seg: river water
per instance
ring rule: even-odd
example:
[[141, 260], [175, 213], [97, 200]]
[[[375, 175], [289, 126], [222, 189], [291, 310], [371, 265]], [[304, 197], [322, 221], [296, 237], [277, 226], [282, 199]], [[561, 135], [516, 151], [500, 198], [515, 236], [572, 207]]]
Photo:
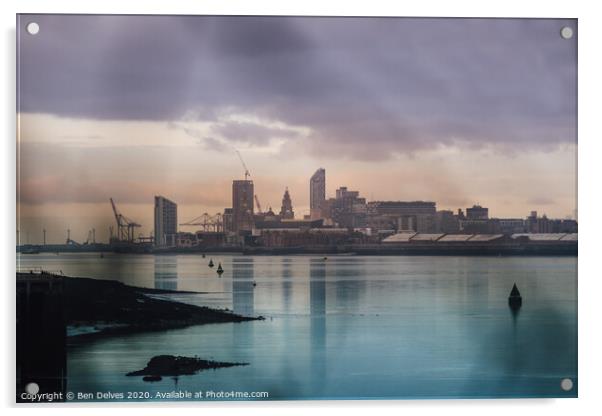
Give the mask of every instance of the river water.
[[[18, 256], [18, 268], [25, 270], [38, 267], [72, 276], [114, 279], [135, 286], [203, 292], [170, 296], [180, 301], [228, 309], [240, 314], [265, 316], [265, 321], [197, 326], [157, 333], [136, 334], [85, 342], [70, 342], [68, 353], [68, 390], [75, 392], [135, 392], [136, 397], [155, 399], [156, 392], [268, 392], [269, 399], [448, 398], [499, 397], [577, 397], [577, 257], [514, 257], [358, 256], [305, 256], [179, 255], [160, 255], [76, 254], [30, 254]], [[246, 366], [217, 369], [148, 384], [139, 377], [125, 377], [125, 373], [143, 368], [151, 357], [161, 354], [192, 356], [221, 361], [250, 363]], [[522, 294], [523, 307], [513, 315], [506, 300], [515, 281]], [[211, 258], [226, 270], [220, 278], [207, 264]], [[560, 388], [563, 378], [570, 378], [575, 386], [568, 392]]]

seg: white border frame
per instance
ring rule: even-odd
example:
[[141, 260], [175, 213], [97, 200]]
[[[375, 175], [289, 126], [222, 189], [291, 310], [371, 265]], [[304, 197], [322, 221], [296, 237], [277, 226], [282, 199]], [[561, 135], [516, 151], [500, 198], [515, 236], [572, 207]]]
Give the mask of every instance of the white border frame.
[[106, 413], [126, 414], [137, 408], [144, 407], [144, 412], [150, 415], [163, 415], [168, 408], [176, 407], [178, 413], [195, 414], [218, 411], [228, 414], [244, 413], [252, 415], [281, 414], [327, 414], [341, 410], [351, 415], [362, 415], [373, 408], [384, 415], [419, 411], [427, 414], [466, 415], [477, 414], [500, 415], [528, 413], [551, 415], [573, 413], [592, 413], [601, 406], [597, 403], [602, 345], [597, 319], [600, 315], [601, 277], [597, 260], [597, 237], [602, 236], [601, 221], [596, 221], [597, 207], [602, 206], [597, 178], [602, 177], [599, 160], [602, 150], [600, 142], [600, 111], [602, 56], [599, 51], [602, 38], [602, 16], [597, 12], [595, 2], [555, 1], [540, 2], [523, 0], [490, 1], [486, 2], [465, 0], [445, 1], [402, 2], [341, 0], [331, 1], [310, 0], [285, 2], [276, 0], [212, 0], [198, 1], [174, 0], [134, 2], [119, 0], [92, 1], [56, 0], [49, 2], [31, 0], [5, 1], [0, 3], [3, 34], [4, 63], [1, 67], [4, 96], [0, 113], [4, 132], [1, 169], [3, 197], [2, 210], [1, 262], [4, 272], [2, 276], [4, 301], [2, 308], [5, 332], [2, 343], [3, 373], [1, 388], [2, 406], [14, 409], [14, 322], [15, 222], [15, 130], [15, 13], [106, 13], [157, 14], [230, 14], [391, 16], [498, 17], [552, 17], [578, 18], [579, 42], [579, 191], [580, 248], [579, 259], [579, 399], [434, 400], [418, 401], [347, 401], [243, 402], [120, 404], [64, 404], [24, 406], [27, 413], [40, 409], [46, 414], [82, 413]]

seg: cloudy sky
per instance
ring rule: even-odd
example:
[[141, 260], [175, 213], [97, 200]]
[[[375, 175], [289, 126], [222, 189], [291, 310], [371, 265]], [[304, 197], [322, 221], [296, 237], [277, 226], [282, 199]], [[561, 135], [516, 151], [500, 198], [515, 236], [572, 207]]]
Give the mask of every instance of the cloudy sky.
[[[145, 235], [152, 230], [152, 196], [161, 194], [179, 203], [180, 222], [231, 206], [231, 180], [243, 177], [244, 171], [234, 150], [238, 149], [246, 160], [262, 206], [278, 209], [284, 188], [289, 187], [297, 217], [309, 213], [308, 179], [319, 166], [327, 169], [327, 194], [331, 195], [341, 185], [357, 190], [369, 200], [435, 200], [439, 209], [455, 209], [481, 203], [496, 217], [525, 217], [531, 209], [561, 219], [576, 212], [576, 36], [567, 41], [558, 35], [563, 25], [577, 29], [575, 20], [338, 18], [22, 15], [18, 24], [18, 96], [20, 158], [20, 228], [22, 241], [38, 242], [45, 226], [49, 241], [62, 242], [69, 227], [75, 240], [83, 240], [92, 226], [100, 239], [106, 239], [113, 216], [107, 199], [113, 196], [122, 212], [142, 223]], [[40, 24], [40, 32], [32, 37], [24, 29], [31, 20]]]

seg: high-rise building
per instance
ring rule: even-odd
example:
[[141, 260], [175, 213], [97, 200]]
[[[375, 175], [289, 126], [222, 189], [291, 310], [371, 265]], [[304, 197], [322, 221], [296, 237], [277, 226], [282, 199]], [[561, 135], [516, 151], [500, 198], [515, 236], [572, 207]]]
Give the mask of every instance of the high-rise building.
[[155, 196], [154, 213], [154, 242], [156, 246], [176, 246], [177, 228], [177, 204], [162, 196]]
[[283, 196], [281, 209], [280, 212], [280, 218], [283, 219], [294, 219], [294, 213], [292, 205], [292, 201], [289, 192], [287, 187]]
[[310, 219], [317, 219], [324, 218], [323, 210], [326, 197], [326, 182], [325, 169], [319, 168], [312, 176], [310, 179]]
[[252, 230], [253, 226], [254, 204], [254, 188], [253, 181], [247, 180], [234, 180], [232, 187], [232, 231], [236, 232]]

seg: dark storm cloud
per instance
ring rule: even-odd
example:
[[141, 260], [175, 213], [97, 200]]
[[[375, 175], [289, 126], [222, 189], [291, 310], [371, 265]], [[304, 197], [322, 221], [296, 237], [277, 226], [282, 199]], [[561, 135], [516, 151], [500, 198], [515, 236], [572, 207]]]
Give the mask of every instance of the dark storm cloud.
[[[444, 144], [459, 144], [474, 148], [491, 145], [514, 151], [551, 148], [559, 144], [576, 141], [576, 39], [564, 40], [558, 34], [563, 25], [577, 26], [574, 20], [413, 19], [217, 17], [35, 16], [41, 27], [40, 35], [30, 37], [20, 28], [20, 111], [49, 113], [65, 116], [104, 119], [191, 120], [214, 121], [225, 109], [312, 130], [309, 137], [286, 136], [314, 155], [349, 157], [357, 159], [383, 159], [396, 152], [407, 153]], [[213, 129], [224, 138], [260, 145], [279, 133], [270, 128], [260, 129], [256, 124], [217, 124]], [[35, 19], [24, 15], [22, 23]]]
[[229, 140], [247, 142], [259, 144], [267, 144], [272, 137], [298, 137], [298, 132], [288, 128], [270, 127], [264, 126], [260, 124], [248, 122], [229, 121], [212, 125], [211, 129], [216, 133]]

